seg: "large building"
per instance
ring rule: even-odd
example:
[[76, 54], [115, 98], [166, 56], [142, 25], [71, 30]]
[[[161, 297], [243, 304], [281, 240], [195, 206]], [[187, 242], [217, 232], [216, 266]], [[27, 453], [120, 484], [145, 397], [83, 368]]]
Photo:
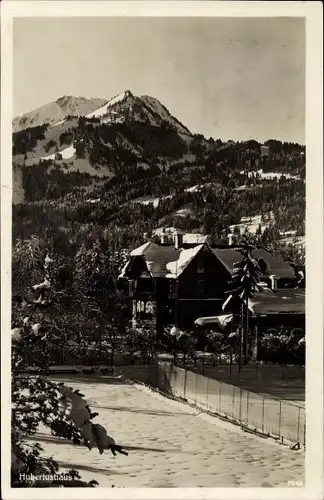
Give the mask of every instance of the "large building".
[[[131, 315], [134, 322], [142, 319], [155, 321], [157, 332], [162, 331], [166, 325], [174, 325], [181, 329], [194, 328], [200, 318], [211, 318], [223, 313], [222, 306], [225, 300], [234, 265], [241, 257], [237, 246], [231, 241], [229, 245], [211, 245], [207, 240], [198, 244], [192, 242], [193, 239], [175, 232], [172, 242], [162, 233], [160, 242], [149, 241], [133, 250], [119, 277], [129, 297]], [[252, 255], [258, 260], [262, 275], [264, 292], [256, 295], [249, 303], [250, 313], [260, 324], [279, 327], [283, 325], [304, 328], [305, 308], [305, 291], [293, 288], [295, 273], [292, 267], [286, 263], [277, 255], [262, 248], [256, 248]]]

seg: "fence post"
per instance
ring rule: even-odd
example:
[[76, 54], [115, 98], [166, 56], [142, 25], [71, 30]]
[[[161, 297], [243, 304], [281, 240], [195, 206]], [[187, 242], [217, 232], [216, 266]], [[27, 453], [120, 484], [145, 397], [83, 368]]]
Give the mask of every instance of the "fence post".
[[158, 388], [159, 372], [159, 365], [158, 360], [156, 364], [155, 377], [155, 387]]
[[232, 413], [234, 417], [235, 412], [234, 414], [235, 406], [235, 387], [233, 384], [233, 391], [232, 406], [233, 408]]
[[206, 396], [206, 405], [208, 411], [209, 408], [209, 377], [207, 377], [207, 381]]
[[197, 405], [197, 378], [198, 374], [196, 372], [195, 374], [195, 405]]
[[297, 429], [297, 441], [295, 442], [300, 442], [299, 438], [300, 424], [300, 409], [302, 408], [298, 407], [298, 414]]
[[242, 388], [240, 388], [240, 396], [239, 411], [239, 420], [242, 421]]
[[306, 447], [306, 424], [304, 421], [304, 430], [303, 435], [304, 433], [303, 439], [303, 444], [305, 449]]
[[247, 404], [246, 417], [246, 421], [248, 425], [249, 422], [249, 418], [248, 420], [249, 414], [249, 391], [247, 391]]
[[281, 423], [282, 407], [282, 403], [283, 402], [279, 401], [279, 426], [278, 433], [280, 439], [281, 437]]
[[219, 384], [220, 382], [219, 389], [219, 411], [221, 411], [221, 403], [222, 387], [222, 383], [220, 380]]
[[265, 399], [263, 395], [262, 400], [262, 432], [264, 432], [264, 401]]

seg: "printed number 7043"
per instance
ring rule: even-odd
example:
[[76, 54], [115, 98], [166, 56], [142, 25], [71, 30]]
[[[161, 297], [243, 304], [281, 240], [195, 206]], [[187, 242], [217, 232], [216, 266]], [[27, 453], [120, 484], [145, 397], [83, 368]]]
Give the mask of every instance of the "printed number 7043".
[[298, 481], [290, 480], [292, 481], [288, 481], [288, 486], [293, 487], [301, 487], [303, 486], [303, 482], [302, 481]]

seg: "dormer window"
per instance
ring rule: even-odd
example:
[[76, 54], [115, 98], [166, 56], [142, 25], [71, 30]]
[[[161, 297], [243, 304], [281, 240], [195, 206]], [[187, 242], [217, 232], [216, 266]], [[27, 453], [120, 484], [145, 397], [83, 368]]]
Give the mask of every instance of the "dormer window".
[[197, 284], [197, 296], [199, 297], [203, 297], [204, 295], [205, 288], [204, 284], [205, 286], [204, 280], [199, 280]]
[[147, 271], [143, 271], [140, 276], [140, 278], [143, 278], [150, 279], [151, 276], [149, 272]]
[[197, 273], [199, 274], [203, 274], [205, 270], [204, 265], [204, 261], [201, 259], [198, 260], [197, 269]]
[[260, 258], [258, 261], [258, 264], [260, 269], [263, 275], [264, 274], [268, 274], [269, 270], [268, 264], [267, 263], [264, 259]]

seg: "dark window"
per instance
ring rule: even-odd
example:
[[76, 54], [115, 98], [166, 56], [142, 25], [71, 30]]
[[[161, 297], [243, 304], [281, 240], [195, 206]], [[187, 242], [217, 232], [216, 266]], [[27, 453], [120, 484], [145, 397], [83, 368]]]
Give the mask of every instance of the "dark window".
[[204, 280], [198, 280], [197, 287], [197, 293], [198, 297], [202, 297], [204, 294]]
[[264, 259], [260, 258], [258, 262], [260, 269], [262, 273], [263, 274], [267, 274], [269, 271], [268, 265], [266, 261]]
[[134, 294], [134, 290], [135, 286], [134, 287], [135, 283], [134, 280], [129, 280], [129, 295], [131, 298]]
[[204, 268], [204, 261], [201, 259], [198, 260], [197, 269], [197, 273], [199, 274], [203, 274], [205, 269]]

